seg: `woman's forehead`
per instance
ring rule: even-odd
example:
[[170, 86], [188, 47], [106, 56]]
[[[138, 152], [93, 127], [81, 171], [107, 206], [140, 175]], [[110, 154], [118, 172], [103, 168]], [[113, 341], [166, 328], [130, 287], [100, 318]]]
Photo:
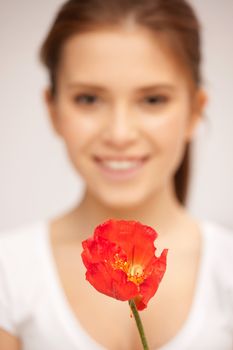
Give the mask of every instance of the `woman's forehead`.
[[157, 76], [160, 82], [166, 83], [167, 79], [177, 79], [178, 74], [180, 76], [182, 66], [176, 56], [160, 36], [152, 36], [148, 31], [144, 30], [139, 27], [132, 31], [127, 31], [122, 29], [93, 31], [77, 34], [67, 40], [63, 48], [61, 62], [60, 66], [66, 76], [73, 79], [77, 76], [81, 80], [89, 77], [93, 80], [101, 81], [105, 78], [111, 78], [115, 80], [122, 78], [137, 82], [143, 79], [148, 80], [154, 80]]

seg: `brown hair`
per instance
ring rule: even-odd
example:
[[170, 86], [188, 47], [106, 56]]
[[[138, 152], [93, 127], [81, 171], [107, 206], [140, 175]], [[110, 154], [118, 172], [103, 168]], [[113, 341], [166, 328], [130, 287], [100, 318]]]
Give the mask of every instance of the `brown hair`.
[[[63, 45], [68, 38], [78, 33], [102, 27], [118, 25], [125, 23], [129, 19], [133, 19], [134, 23], [144, 27], [155, 33], [163, 35], [165, 39], [172, 48], [184, 60], [192, 79], [196, 86], [201, 85], [200, 61], [201, 63], [200, 40], [200, 24], [191, 6], [184, 0], [77, 0], [69, 0], [61, 7], [41, 48], [40, 55], [41, 60], [48, 70], [50, 75], [51, 91], [54, 96], [56, 93], [56, 74]], [[183, 205], [186, 201], [190, 171], [190, 144], [188, 143], [186, 147], [182, 161], [174, 177], [175, 190], [178, 199]]]

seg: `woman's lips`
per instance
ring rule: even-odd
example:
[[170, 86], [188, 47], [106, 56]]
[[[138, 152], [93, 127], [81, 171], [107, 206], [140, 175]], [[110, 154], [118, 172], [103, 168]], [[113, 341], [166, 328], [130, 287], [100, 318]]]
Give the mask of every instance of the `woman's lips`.
[[97, 165], [102, 174], [108, 179], [110, 180], [119, 181], [131, 179], [140, 173], [149, 157], [147, 156], [146, 156], [138, 158], [132, 157], [123, 158], [123, 157], [106, 158], [102, 158], [96, 157], [94, 158]]

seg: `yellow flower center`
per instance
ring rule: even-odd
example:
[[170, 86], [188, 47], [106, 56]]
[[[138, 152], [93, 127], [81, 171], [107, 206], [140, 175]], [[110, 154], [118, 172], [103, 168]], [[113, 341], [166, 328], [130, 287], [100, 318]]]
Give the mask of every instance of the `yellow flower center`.
[[145, 276], [144, 273], [143, 269], [141, 265], [137, 264], [138, 265], [132, 265], [129, 270], [127, 276], [128, 274], [128, 279], [136, 284], [141, 284], [143, 281]]
[[127, 274], [129, 280], [134, 283], [138, 285], [140, 284], [144, 281], [145, 277], [144, 271], [142, 266], [138, 264], [130, 265], [128, 261], [123, 261], [125, 260], [120, 259], [118, 254], [116, 254], [114, 258], [115, 258], [115, 262], [112, 265], [114, 269], [119, 269], [123, 271]]

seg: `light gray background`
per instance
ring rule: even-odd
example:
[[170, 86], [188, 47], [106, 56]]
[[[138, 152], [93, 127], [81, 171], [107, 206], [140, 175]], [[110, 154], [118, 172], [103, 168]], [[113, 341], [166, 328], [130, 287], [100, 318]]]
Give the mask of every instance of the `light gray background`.
[[[0, 106], [1, 110], [0, 121], [0, 230], [6, 229], [56, 215], [72, 206], [82, 196], [83, 184], [68, 161], [63, 144], [54, 134], [48, 119], [42, 99], [42, 92], [47, 80], [45, 72], [38, 62], [37, 53], [40, 45], [58, 8], [62, 1], [56, 0], [34, 0], [6, 1], [0, 0]], [[196, 138], [192, 185], [189, 200], [189, 208], [193, 215], [202, 219], [212, 219], [233, 228], [232, 208], [233, 204], [233, 161], [232, 157], [233, 141], [232, 135], [233, 131], [233, 4], [233, 0], [191, 0], [203, 24], [203, 50], [204, 56], [203, 69], [206, 87], [209, 94], [209, 104], [206, 112], [208, 120], [199, 128]]]

